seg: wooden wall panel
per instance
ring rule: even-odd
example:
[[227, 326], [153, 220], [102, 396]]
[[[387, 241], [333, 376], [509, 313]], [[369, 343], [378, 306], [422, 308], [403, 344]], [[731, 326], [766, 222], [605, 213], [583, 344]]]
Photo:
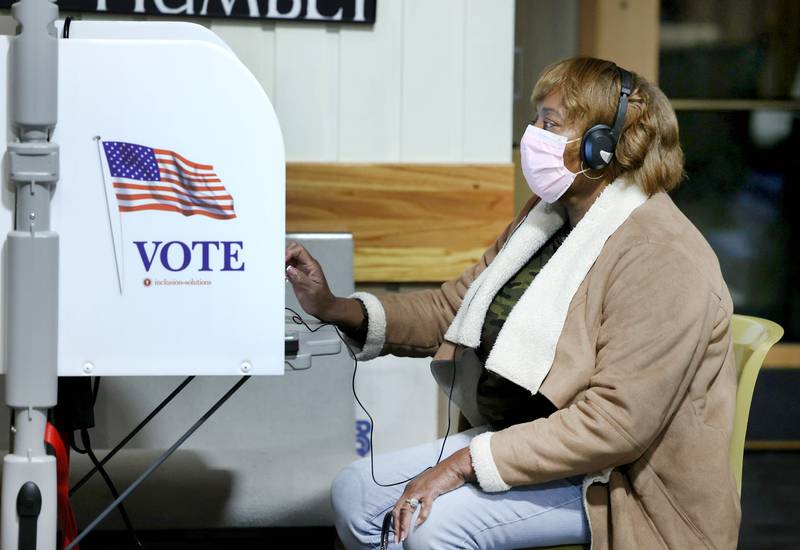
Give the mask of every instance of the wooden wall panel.
[[442, 281], [457, 275], [465, 268], [474, 263], [513, 217], [513, 165], [358, 164], [288, 163], [287, 168], [287, 232], [318, 231], [347, 231], [353, 233], [355, 244], [355, 277], [357, 282], [411, 282]]
[[800, 368], [800, 344], [784, 343], [778, 343], [771, 349], [766, 358], [764, 364], [764, 368]]

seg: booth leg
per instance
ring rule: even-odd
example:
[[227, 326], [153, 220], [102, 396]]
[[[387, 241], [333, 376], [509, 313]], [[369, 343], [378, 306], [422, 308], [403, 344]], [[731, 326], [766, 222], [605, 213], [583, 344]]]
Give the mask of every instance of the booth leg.
[[6, 455], [3, 462], [2, 483], [2, 519], [0, 550], [53, 550], [57, 544], [57, 534], [56, 465], [55, 458], [46, 454], [44, 444], [44, 432], [46, 424], [46, 409], [32, 409], [14, 409], [13, 453]]
[[[12, 453], [4, 458], [3, 468], [2, 509], [2, 550], [53, 550], [56, 546], [57, 502], [56, 458], [46, 455], [45, 436], [48, 410], [57, 403], [58, 247], [58, 236], [50, 232], [35, 232], [29, 231], [11, 231], [6, 241], [8, 265], [6, 271], [8, 289], [7, 296], [6, 404], [13, 410]], [[40, 203], [49, 196], [49, 190], [30, 185], [27, 192], [17, 192], [17, 213], [40, 211]]]

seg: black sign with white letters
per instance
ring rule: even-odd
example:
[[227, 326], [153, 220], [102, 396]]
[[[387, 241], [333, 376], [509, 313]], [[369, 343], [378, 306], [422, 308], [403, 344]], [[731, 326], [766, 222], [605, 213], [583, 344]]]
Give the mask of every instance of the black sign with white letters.
[[[376, 0], [59, 0], [57, 3], [62, 11], [160, 15], [184, 17], [209, 17], [328, 22], [374, 24], [376, 15]], [[0, 8], [9, 8], [13, 4], [13, 0], [0, 0]]]

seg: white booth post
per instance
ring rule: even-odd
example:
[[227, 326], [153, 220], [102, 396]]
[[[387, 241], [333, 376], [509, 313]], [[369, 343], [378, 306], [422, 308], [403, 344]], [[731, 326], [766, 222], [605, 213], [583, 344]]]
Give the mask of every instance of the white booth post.
[[57, 119], [58, 48], [55, 24], [59, 8], [50, 0], [20, 0], [11, 8], [21, 30], [11, 44], [12, 128], [19, 141], [8, 144], [10, 179], [16, 195], [14, 229], [8, 233], [5, 252], [8, 269], [6, 404], [13, 409], [13, 446], [3, 463], [2, 512], [2, 550], [41, 550], [53, 548], [56, 537], [56, 458], [46, 455], [44, 443], [48, 409], [57, 404], [58, 293], [59, 240], [57, 234], [50, 230], [50, 200], [58, 175], [58, 146], [50, 141]]

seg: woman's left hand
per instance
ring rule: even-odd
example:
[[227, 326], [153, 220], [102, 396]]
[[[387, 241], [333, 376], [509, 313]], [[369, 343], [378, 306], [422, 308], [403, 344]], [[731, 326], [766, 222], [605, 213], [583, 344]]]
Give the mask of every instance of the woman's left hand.
[[458, 488], [470, 481], [474, 481], [475, 477], [468, 446], [460, 450], [430, 469], [425, 471], [408, 483], [403, 493], [393, 509], [392, 514], [394, 522], [395, 542], [399, 543], [405, 540], [411, 531], [411, 523], [414, 509], [407, 501], [418, 501], [421, 508], [416, 524], [417, 526], [423, 523], [429, 515], [433, 502], [438, 496]]

